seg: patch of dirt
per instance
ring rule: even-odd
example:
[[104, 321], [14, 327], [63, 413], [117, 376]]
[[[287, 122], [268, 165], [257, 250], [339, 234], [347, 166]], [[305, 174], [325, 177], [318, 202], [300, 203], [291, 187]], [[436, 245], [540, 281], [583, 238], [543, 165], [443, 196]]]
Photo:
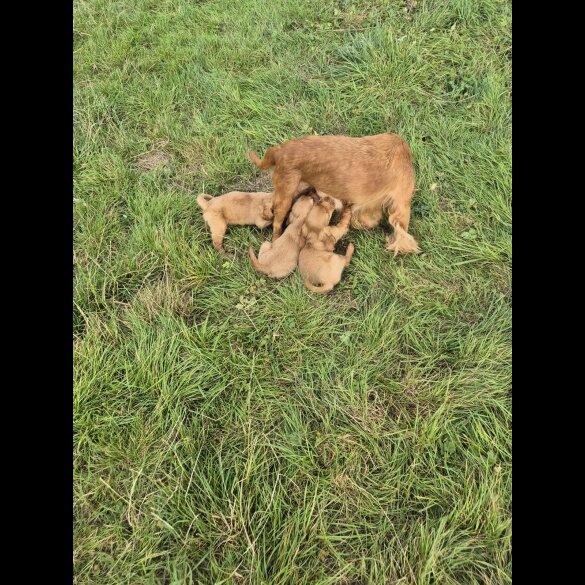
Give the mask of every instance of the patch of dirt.
[[452, 205], [450, 201], [447, 197], [443, 197], [439, 196], [437, 202], [437, 207], [438, 207], [440, 211], [447, 211], [451, 209]]
[[186, 291], [181, 291], [176, 283], [166, 274], [163, 278], [156, 282], [144, 285], [136, 294], [132, 302], [133, 307], [148, 323], [165, 310], [170, 310], [174, 315], [184, 316], [189, 313], [190, 297]]
[[417, 5], [417, 2], [413, 0], [406, 0], [404, 11], [409, 15], [413, 13]]
[[457, 225], [462, 228], [467, 228], [472, 226], [475, 225], [475, 220], [471, 217], [468, 215], [460, 215], [457, 219]]
[[267, 192], [272, 192], [273, 189], [272, 184], [272, 178], [270, 173], [265, 172], [260, 174], [256, 176], [250, 181], [246, 183], [240, 188], [238, 190], [254, 192], [254, 191]]
[[138, 158], [136, 163], [137, 167], [144, 171], [148, 171], [164, 166], [168, 165], [170, 161], [168, 156], [162, 152], [156, 150], [151, 152], [150, 152], [143, 155]]

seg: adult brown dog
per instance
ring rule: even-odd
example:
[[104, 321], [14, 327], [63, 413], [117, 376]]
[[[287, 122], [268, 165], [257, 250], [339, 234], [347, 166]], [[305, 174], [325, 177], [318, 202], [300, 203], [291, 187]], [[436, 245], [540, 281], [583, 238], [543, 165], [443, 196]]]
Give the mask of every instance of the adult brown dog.
[[248, 151], [248, 157], [258, 167], [265, 170], [274, 167], [272, 178], [274, 198], [273, 240], [282, 234], [282, 224], [301, 181], [312, 186], [320, 192], [353, 204], [352, 227], [369, 229], [378, 225], [384, 213], [388, 214], [388, 222], [394, 229], [393, 237], [388, 237], [386, 249], [399, 253], [420, 252], [418, 245], [412, 236], [407, 233], [410, 219], [410, 206], [414, 190], [415, 180], [411, 152], [405, 141], [395, 134], [386, 133], [378, 135], [358, 138], [342, 136], [306, 136], [268, 149], [262, 161], [253, 151]]

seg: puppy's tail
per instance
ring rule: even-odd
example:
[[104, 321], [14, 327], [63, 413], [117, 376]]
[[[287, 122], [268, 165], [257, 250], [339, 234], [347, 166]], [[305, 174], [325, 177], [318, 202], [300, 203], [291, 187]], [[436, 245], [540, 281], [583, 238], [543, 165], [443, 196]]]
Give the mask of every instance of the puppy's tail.
[[274, 151], [276, 150], [272, 147], [267, 150], [263, 159], [260, 159], [257, 154], [252, 151], [248, 151], [247, 155], [250, 161], [256, 166], [261, 169], [265, 170], [275, 165]]
[[250, 246], [249, 251], [249, 256], [252, 263], [252, 264], [256, 270], [265, 274], [266, 274], [266, 271], [264, 267], [258, 260], [255, 255], [253, 246]]
[[308, 278], [307, 277], [304, 281], [304, 285], [311, 291], [317, 293], [322, 293], [322, 294], [326, 293], [330, 291], [334, 288], [334, 284], [329, 284], [320, 286], [316, 286], [312, 284]]
[[210, 201], [214, 198], [210, 195], [202, 193], [197, 198], [197, 202], [203, 211], [204, 210], [208, 208]]

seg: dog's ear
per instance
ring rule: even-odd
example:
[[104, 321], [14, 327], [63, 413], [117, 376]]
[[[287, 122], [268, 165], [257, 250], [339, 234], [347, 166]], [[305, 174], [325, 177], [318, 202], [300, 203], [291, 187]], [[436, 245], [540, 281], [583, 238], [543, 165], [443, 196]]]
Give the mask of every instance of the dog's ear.
[[269, 221], [273, 220], [274, 215], [273, 214], [273, 202], [271, 201], [265, 201], [263, 205], [262, 214], [262, 218], [267, 221]]

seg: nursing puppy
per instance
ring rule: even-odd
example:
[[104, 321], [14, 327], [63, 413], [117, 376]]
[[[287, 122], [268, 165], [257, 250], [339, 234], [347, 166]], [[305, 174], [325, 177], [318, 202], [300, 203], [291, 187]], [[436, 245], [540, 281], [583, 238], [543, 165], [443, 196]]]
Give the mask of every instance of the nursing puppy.
[[270, 242], [266, 241], [261, 245], [257, 260], [252, 245], [249, 249], [249, 255], [254, 268], [272, 278], [284, 278], [294, 271], [298, 262], [299, 253], [305, 241], [302, 231], [304, 222], [318, 197], [314, 192], [299, 197], [291, 209], [288, 220], [289, 224], [282, 236], [276, 241]]
[[228, 225], [255, 225], [262, 229], [270, 225], [273, 218], [273, 194], [265, 192], [244, 192], [234, 191], [215, 197], [205, 194], [199, 194], [197, 202], [203, 211], [203, 217], [211, 232], [213, 246], [223, 257], [230, 257], [234, 254], [228, 254], [223, 247], [223, 239]]
[[379, 223], [385, 212], [395, 232], [387, 240], [386, 248], [396, 254], [420, 251], [417, 242], [407, 231], [410, 219], [410, 205], [414, 191], [415, 181], [411, 153], [407, 144], [397, 134], [385, 133], [379, 135], [357, 138], [342, 136], [306, 136], [268, 149], [262, 161], [252, 150], [248, 152], [249, 159], [260, 169], [273, 168], [274, 205], [273, 240], [280, 236], [284, 219], [300, 182], [312, 185], [317, 191], [353, 204], [352, 227], [373, 228]]
[[336, 242], [348, 232], [352, 212], [350, 205], [345, 204], [338, 224], [334, 226], [328, 226], [335, 207], [334, 201], [328, 197], [324, 197], [321, 202], [313, 207], [307, 217], [303, 229], [306, 241], [299, 255], [298, 263], [300, 272], [304, 278], [304, 285], [313, 292], [324, 293], [331, 291], [341, 278], [343, 270], [349, 264], [354, 251], [354, 245], [350, 243], [347, 248], [345, 256], [340, 255], [333, 252]]
[[[322, 199], [329, 196], [327, 194], [317, 191], [314, 187], [310, 187], [305, 189], [293, 199], [296, 201], [299, 196], [309, 194], [314, 200], [315, 204], [319, 203]], [[334, 202], [335, 206], [333, 211], [340, 211], [344, 208], [344, 203], [340, 200], [332, 197], [330, 197]], [[293, 216], [292, 213], [289, 213], [285, 222], [285, 226], [289, 225]], [[294, 209], [294, 202], [293, 207]]]

